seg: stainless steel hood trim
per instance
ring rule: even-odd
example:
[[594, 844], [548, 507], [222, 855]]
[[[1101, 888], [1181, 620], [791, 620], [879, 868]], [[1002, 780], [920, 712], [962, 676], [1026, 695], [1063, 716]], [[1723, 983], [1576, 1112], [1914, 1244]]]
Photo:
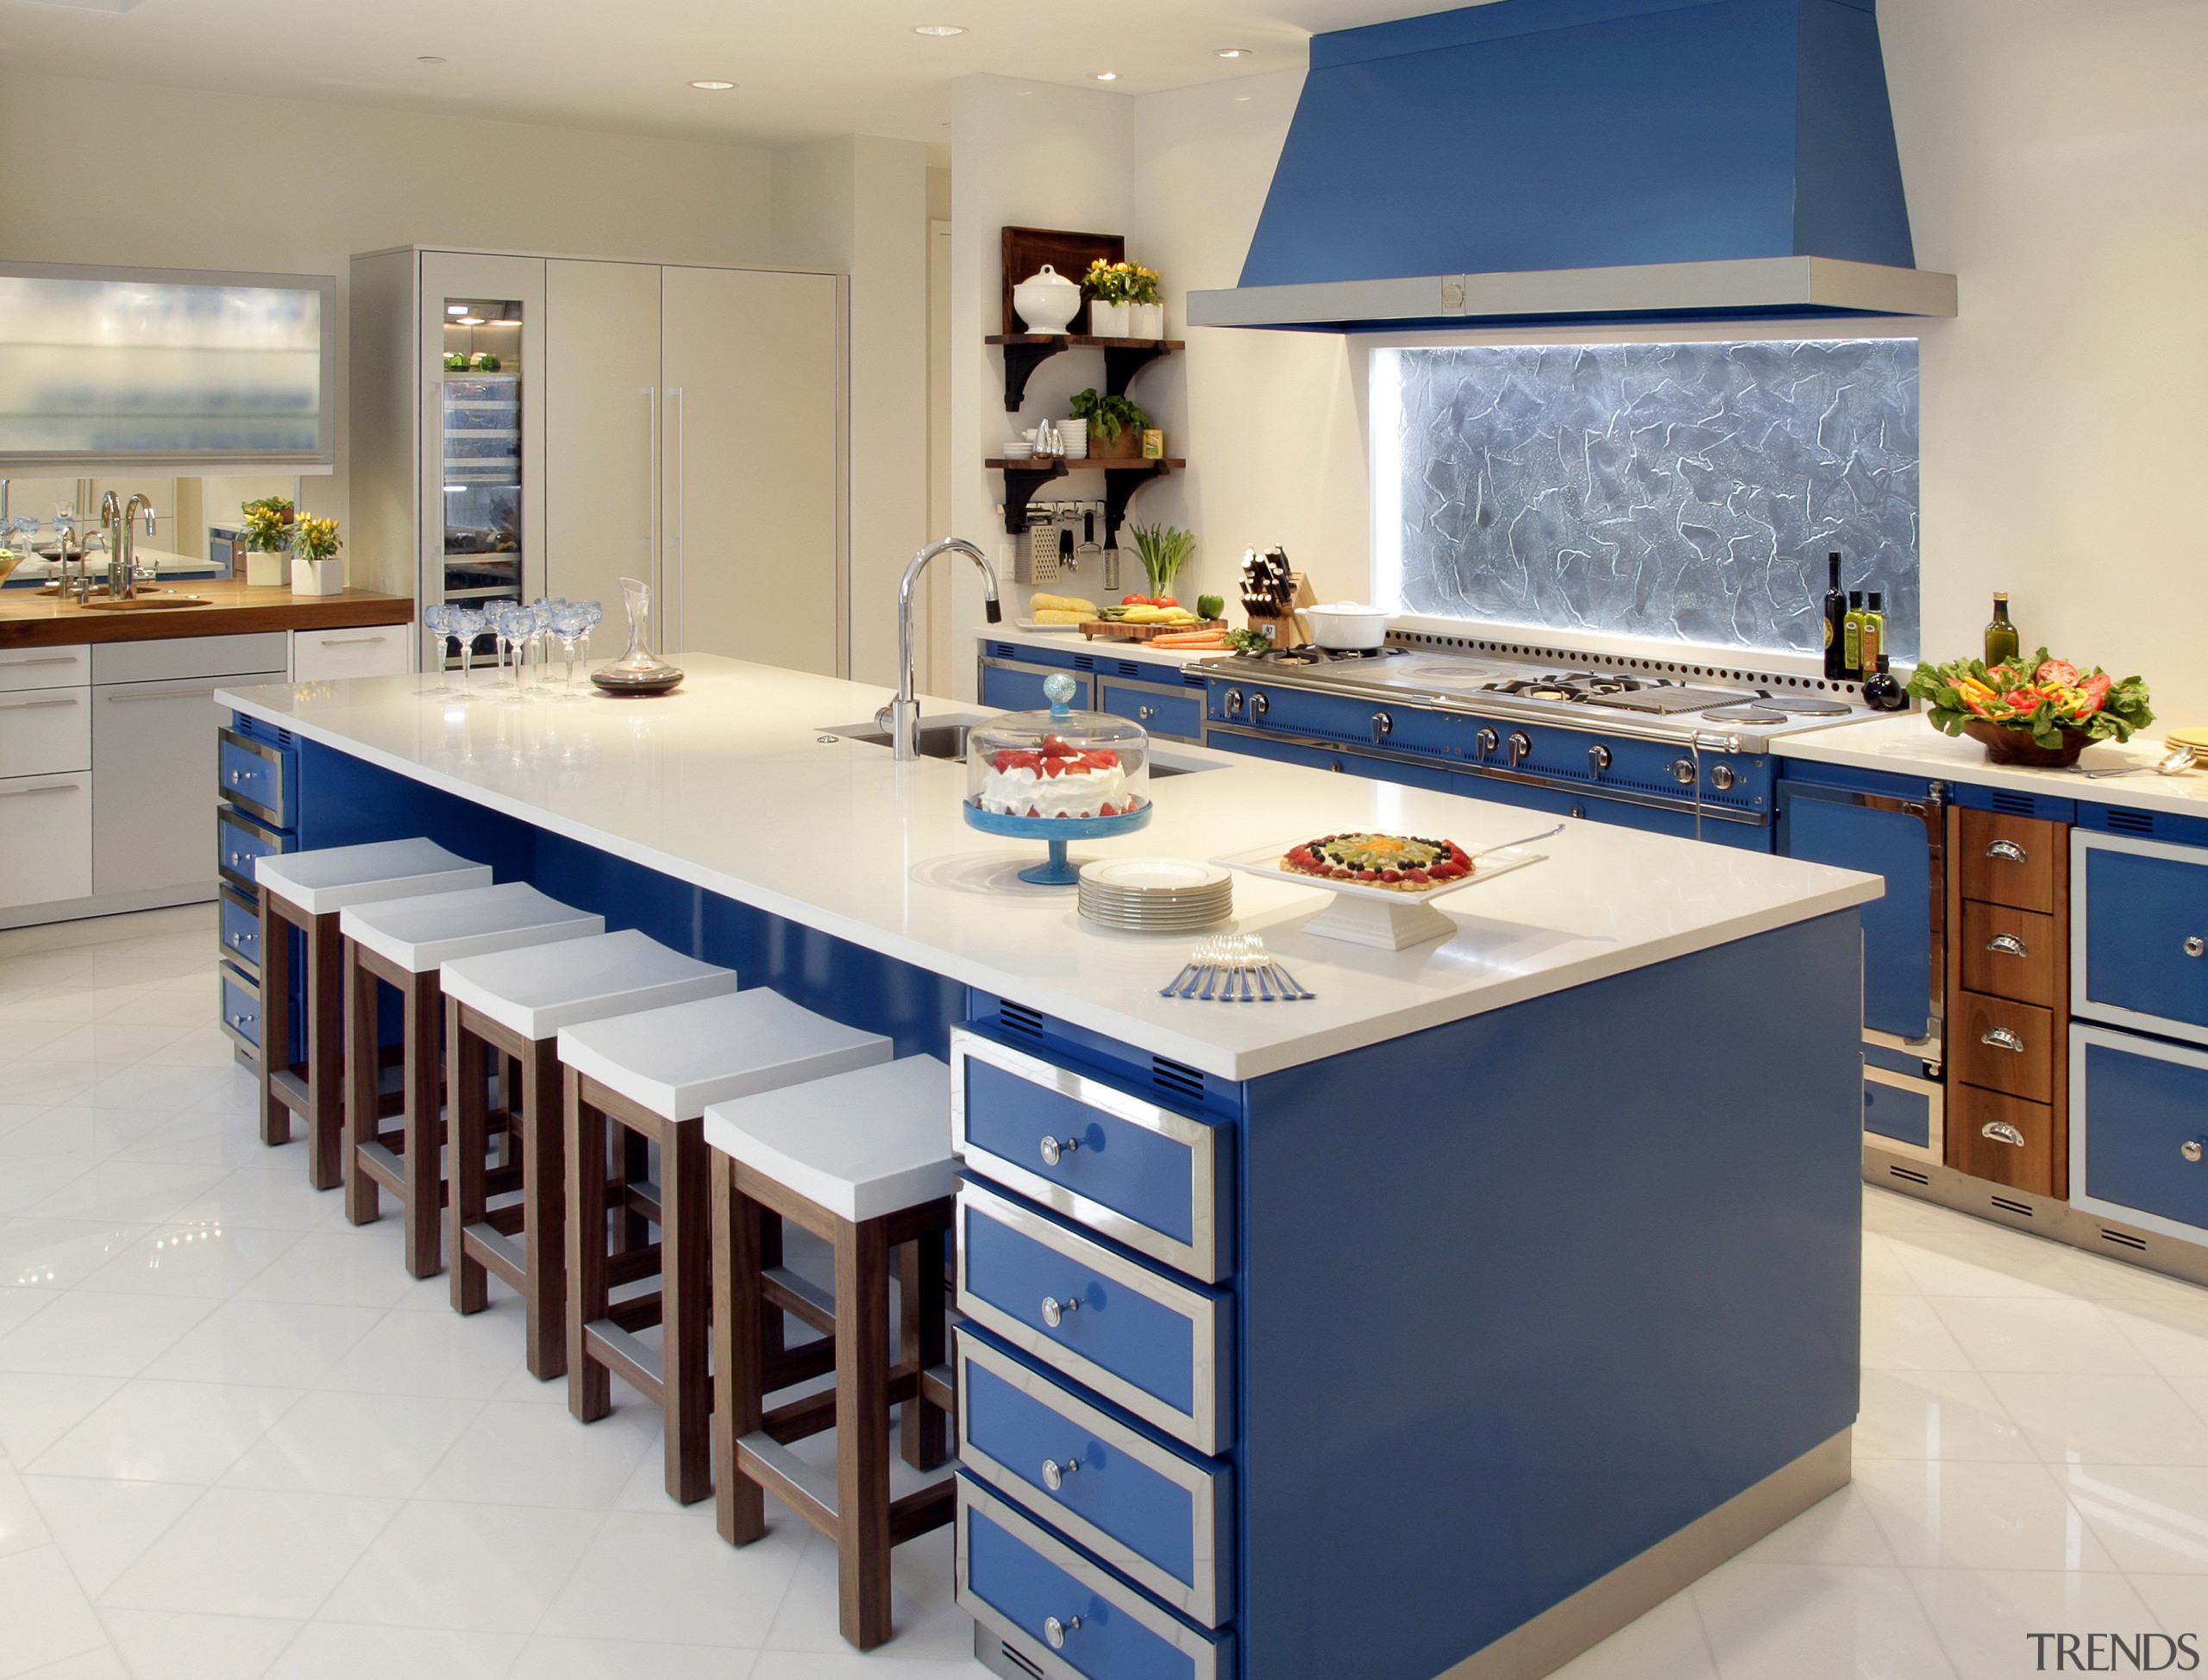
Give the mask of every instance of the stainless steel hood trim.
[[1699, 262], [1327, 282], [1195, 291], [1187, 294], [1187, 317], [1190, 325], [1253, 328], [1380, 325], [1389, 323], [1558, 316], [1674, 315], [1703, 310], [1820, 310], [1923, 317], [1952, 317], [1957, 314], [1957, 282], [1953, 274], [1810, 256], [1786, 256]]

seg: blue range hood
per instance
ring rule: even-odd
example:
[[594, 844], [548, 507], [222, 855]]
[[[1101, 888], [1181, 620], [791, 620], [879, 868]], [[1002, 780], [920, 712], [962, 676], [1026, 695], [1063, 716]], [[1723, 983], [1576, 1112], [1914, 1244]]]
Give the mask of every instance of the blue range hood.
[[1189, 294], [1190, 324], [1343, 330], [1527, 322], [1718, 319], [1812, 314], [1948, 316], [1955, 312], [1954, 278], [1916, 268], [1872, 0], [1493, 0], [1493, 3], [1321, 35], [1238, 287]]

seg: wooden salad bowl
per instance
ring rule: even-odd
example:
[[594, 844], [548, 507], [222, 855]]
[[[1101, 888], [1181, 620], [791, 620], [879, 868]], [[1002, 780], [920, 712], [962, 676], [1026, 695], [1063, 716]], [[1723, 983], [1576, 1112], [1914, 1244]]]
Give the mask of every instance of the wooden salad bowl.
[[1988, 763], [2033, 768], [2066, 768], [2073, 766], [2093, 739], [2085, 732], [2066, 728], [2062, 731], [2062, 745], [2053, 749], [2041, 746], [2029, 730], [1981, 719], [1971, 718], [1964, 721], [1965, 734], [1985, 746]]

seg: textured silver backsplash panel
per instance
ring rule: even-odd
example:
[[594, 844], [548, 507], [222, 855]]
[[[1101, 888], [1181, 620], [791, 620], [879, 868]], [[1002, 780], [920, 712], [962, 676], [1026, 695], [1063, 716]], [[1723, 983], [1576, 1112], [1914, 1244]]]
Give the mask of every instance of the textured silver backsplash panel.
[[[1395, 367], [1375, 369], [1376, 428], [1385, 426], [1384, 392], [1399, 393], [1393, 440], [1401, 451], [1396, 495], [1376, 483], [1383, 593], [1394, 573], [1398, 610], [1436, 616], [1761, 650], [1818, 651], [1828, 552], [1842, 553], [1844, 586], [1884, 592], [1890, 650], [1901, 661], [1918, 652], [1918, 350], [1913, 339], [1578, 346], [1502, 346], [1379, 350]], [[1391, 525], [1401, 539], [1395, 565], [1387, 553]]]

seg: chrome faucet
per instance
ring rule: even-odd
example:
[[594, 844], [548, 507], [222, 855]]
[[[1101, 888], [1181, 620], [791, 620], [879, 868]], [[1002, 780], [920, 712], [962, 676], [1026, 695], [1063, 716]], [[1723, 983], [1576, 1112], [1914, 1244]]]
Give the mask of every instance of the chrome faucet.
[[915, 675], [913, 647], [913, 606], [916, 584], [932, 560], [949, 549], [963, 553], [982, 569], [985, 582], [985, 608], [988, 623], [1000, 623], [998, 580], [992, 563], [981, 549], [963, 538], [948, 537], [925, 546], [916, 554], [904, 573], [899, 592], [899, 686], [896, 699], [882, 711], [889, 727], [894, 759], [906, 762], [919, 757], [919, 705], [914, 696]]
[[142, 512], [147, 536], [156, 534], [156, 513], [149, 498], [134, 492], [126, 506], [111, 489], [104, 493], [101, 506], [102, 528], [107, 537], [109, 593], [111, 599], [135, 599], [136, 589], [135, 552], [135, 523]]

